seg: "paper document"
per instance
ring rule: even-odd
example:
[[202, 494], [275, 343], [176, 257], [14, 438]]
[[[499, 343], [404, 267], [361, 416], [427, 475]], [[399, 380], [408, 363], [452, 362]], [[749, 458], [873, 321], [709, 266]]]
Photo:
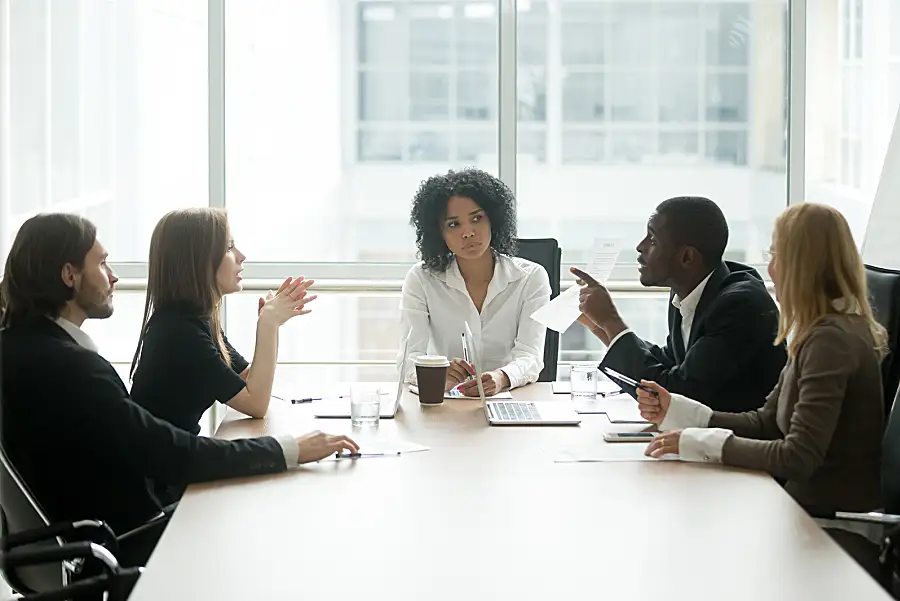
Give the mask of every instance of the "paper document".
[[[628, 442], [609, 443], [600, 440], [600, 442], [575, 446], [571, 447], [559, 452], [554, 458], [554, 463], [593, 462], [626, 462], [649, 461], [659, 461], [660, 459], [649, 457], [644, 454], [648, 444]], [[678, 460], [678, 455], [667, 455], [660, 458], [664, 460]]]
[[[455, 388], [444, 392], [444, 398], [447, 399], [481, 400], [477, 395], [473, 397], [464, 395]], [[512, 393], [505, 391], [486, 398], [489, 400], [509, 400], [513, 399]], [[409, 385], [409, 391], [418, 396], [418, 388], [414, 385]]]
[[[578, 308], [580, 287], [576, 284], [566, 290], [546, 305], [540, 308], [532, 314], [531, 318], [552, 330], [562, 333], [582, 314]], [[602, 284], [608, 280], [616, 263], [621, 243], [617, 240], [595, 239], [590, 260], [584, 270]]]
[[429, 447], [411, 442], [395, 439], [391, 440], [371, 439], [373, 440], [362, 439], [357, 441], [360, 449], [358, 457], [354, 458], [345, 456], [331, 456], [322, 461], [340, 461], [384, 457], [394, 457], [409, 453], [420, 452], [429, 450]]
[[[621, 389], [619, 385], [607, 379], [599, 379], [597, 382], [598, 396], [605, 396], [620, 393]], [[570, 381], [556, 381], [551, 383], [552, 390], [553, 394], [571, 394], [571, 385]]]
[[606, 415], [611, 423], [631, 423], [642, 424], [649, 423], [641, 417], [637, 402], [634, 398], [624, 393], [604, 398], [603, 400]]

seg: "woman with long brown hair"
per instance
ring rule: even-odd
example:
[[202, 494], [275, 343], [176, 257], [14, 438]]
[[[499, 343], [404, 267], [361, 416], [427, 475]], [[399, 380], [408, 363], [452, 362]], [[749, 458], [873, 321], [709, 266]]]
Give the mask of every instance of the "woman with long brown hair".
[[199, 419], [217, 400], [251, 417], [263, 418], [268, 409], [277, 357], [278, 330], [288, 319], [311, 312], [305, 306], [317, 297], [307, 294], [312, 280], [288, 278], [276, 293], [260, 299], [255, 352], [251, 366], [229, 342], [220, 324], [220, 305], [224, 296], [241, 290], [241, 272], [245, 256], [234, 246], [225, 210], [211, 208], [195, 208], [169, 212], [158, 223], [152, 235], [150, 247], [148, 289], [142, 328], [131, 368], [133, 400], [160, 418], [194, 434], [200, 432]]
[[659, 425], [663, 433], [648, 446], [647, 454], [653, 457], [677, 454], [681, 460], [717, 463], [765, 471], [786, 482], [785, 489], [803, 505], [821, 510], [868, 511], [881, 506], [880, 473], [884, 409], [880, 364], [886, 348], [886, 331], [875, 321], [868, 298], [864, 266], [845, 218], [835, 209], [821, 204], [804, 203], [787, 208], [775, 223], [769, 269], [781, 310], [777, 344], [787, 341], [789, 360], [762, 408], [744, 413], [714, 412], [706, 406], [667, 391], [653, 382], [644, 382], [656, 395], [640, 390], [637, 397], [644, 418]]

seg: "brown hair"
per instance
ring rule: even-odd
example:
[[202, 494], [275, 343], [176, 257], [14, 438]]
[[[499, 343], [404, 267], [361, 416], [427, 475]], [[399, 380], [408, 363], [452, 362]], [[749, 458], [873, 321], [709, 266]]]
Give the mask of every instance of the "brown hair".
[[79, 269], [83, 268], [86, 256], [96, 242], [96, 226], [88, 220], [78, 215], [60, 213], [48, 213], [34, 216], [23, 223], [18, 232], [8, 255], [0, 288], [0, 327], [8, 327], [17, 320], [33, 315], [42, 315], [57, 318], [67, 302], [74, 298], [75, 290], [63, 281], [61, 275], [64, 265], [70, 264]]
[[868, 298], [865, 268], [848, 224], [842, 214], [830, 206], [812, 203], [803, 203], [788, 208], [777, 219], [773, 235], [773, 256], [778, 274], [778, 293], [780, 308], [779, 331], [775, 343], [780, 344], [791, 336], [787, 350], [792, 357], [810, 334], [813, 327], [826, 315], [846, 313], [862, 315], [867, 321], [879, 356], [883, 358], [887, 347], [887, 337], [885, 329], [875, 321]]
[[197, 315], [209, 321], [213, 339], [224, 361], [230, 365], [230, 356], [224, 345], [220, 312], [222, 295], [218, 287], [216, 277], [217, 271], [228, 249], [229, 233], [227, 214], [222, 208], [192, 208], [168, 212], [157, 224], [151, 238], [148, 268], [148, 281], [145, 309], [138, 343], [129, 375], [134, 373], [139, 361], [144, 339], [150, 318], [157, 308], [170, 304], [178, 304], [186, 307]]

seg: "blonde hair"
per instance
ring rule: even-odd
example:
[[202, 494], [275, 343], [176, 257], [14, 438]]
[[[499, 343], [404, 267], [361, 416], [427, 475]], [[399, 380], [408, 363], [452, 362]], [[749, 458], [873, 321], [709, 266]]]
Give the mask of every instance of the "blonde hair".
[[776, 345], [789, 339], [787, 352], [793, 357], [819, 321], [828, 314], [857, 314], [866, 319], [879, 357], [885, 355], [887, 338], [885, 329], [874, 319], [868, 296], [864, 265], [848, 224], [840, 212], [829, 206], [812, 203], [804, 203], [789, 207], [776, 220], [773, 236], [773, 259], [776, 263], [780, 309], [779, 327]]
[[230, 366], [231, 359], [223, 340], [220, 310], [222, 295], [218, 287], [216, 276], [218, 269], [228, 250], [229, 234], [227, 214], [224, 209], [203, 207], [172, 211], [163, 216], [157, 224], [151, 237], [148, 267], [148, 283], [144, 314], [138, 342], [130, 372], [131, 376], [137, 367], [149, 321], [156, 308], [171, 303], [177, 303], [186, 307], [200, 317], [209, 320], [213, 340], [223, 360]]

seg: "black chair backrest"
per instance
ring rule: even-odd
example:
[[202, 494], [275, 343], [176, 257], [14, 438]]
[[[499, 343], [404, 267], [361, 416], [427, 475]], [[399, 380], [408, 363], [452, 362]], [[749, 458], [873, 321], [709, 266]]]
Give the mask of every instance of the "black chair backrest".
[[[2, 438], [0, 436], [0, 524], [2, 536], [48, 526], [49, 522], [7, 456]], [[62, 563], [25, 567], [3, 573], [6, 580], [19, 594], [56, 590], [67, 583], [67, 576]], [[4, 410], [2, 367], [2, 329], [0, 329], [0, 422], [5, 417]], [[32, 546], [59, 545], [59, 540], [48, 542], [36, 543]]]
[[[542, 266], [548, 274], [551, 288], [551, 300], [560, 294], [561, 266], [561, 255], [562, 251], [555, 239], [549, 238], [541, 238], [539, 239], [518, 239], [518, 257], [534, 262]], [[544, 366], [537, 381], [544, 382], [551, 382], [557, 380], [557, 373], [560, 338], [560, 333], [548, 329], [545, 341], [543, 362]]]
[[886, 411], [890, 411], [900, 380], [900, 271], [896, 271], [872, 266], [866, 265], [866, 274], [868, 291], [874, 315], [878, 322], [887, 329], [889, 344], [889, 353], [882, 362], [882, 378]]
[[[882, 486], [884, 498], [885, 512], [893, 514], [900, 514], [900, 411], [892, 412], [888, 417], [882, 445]], [[900, 397], [900, 389], [892, 400], [895, 404]]]

